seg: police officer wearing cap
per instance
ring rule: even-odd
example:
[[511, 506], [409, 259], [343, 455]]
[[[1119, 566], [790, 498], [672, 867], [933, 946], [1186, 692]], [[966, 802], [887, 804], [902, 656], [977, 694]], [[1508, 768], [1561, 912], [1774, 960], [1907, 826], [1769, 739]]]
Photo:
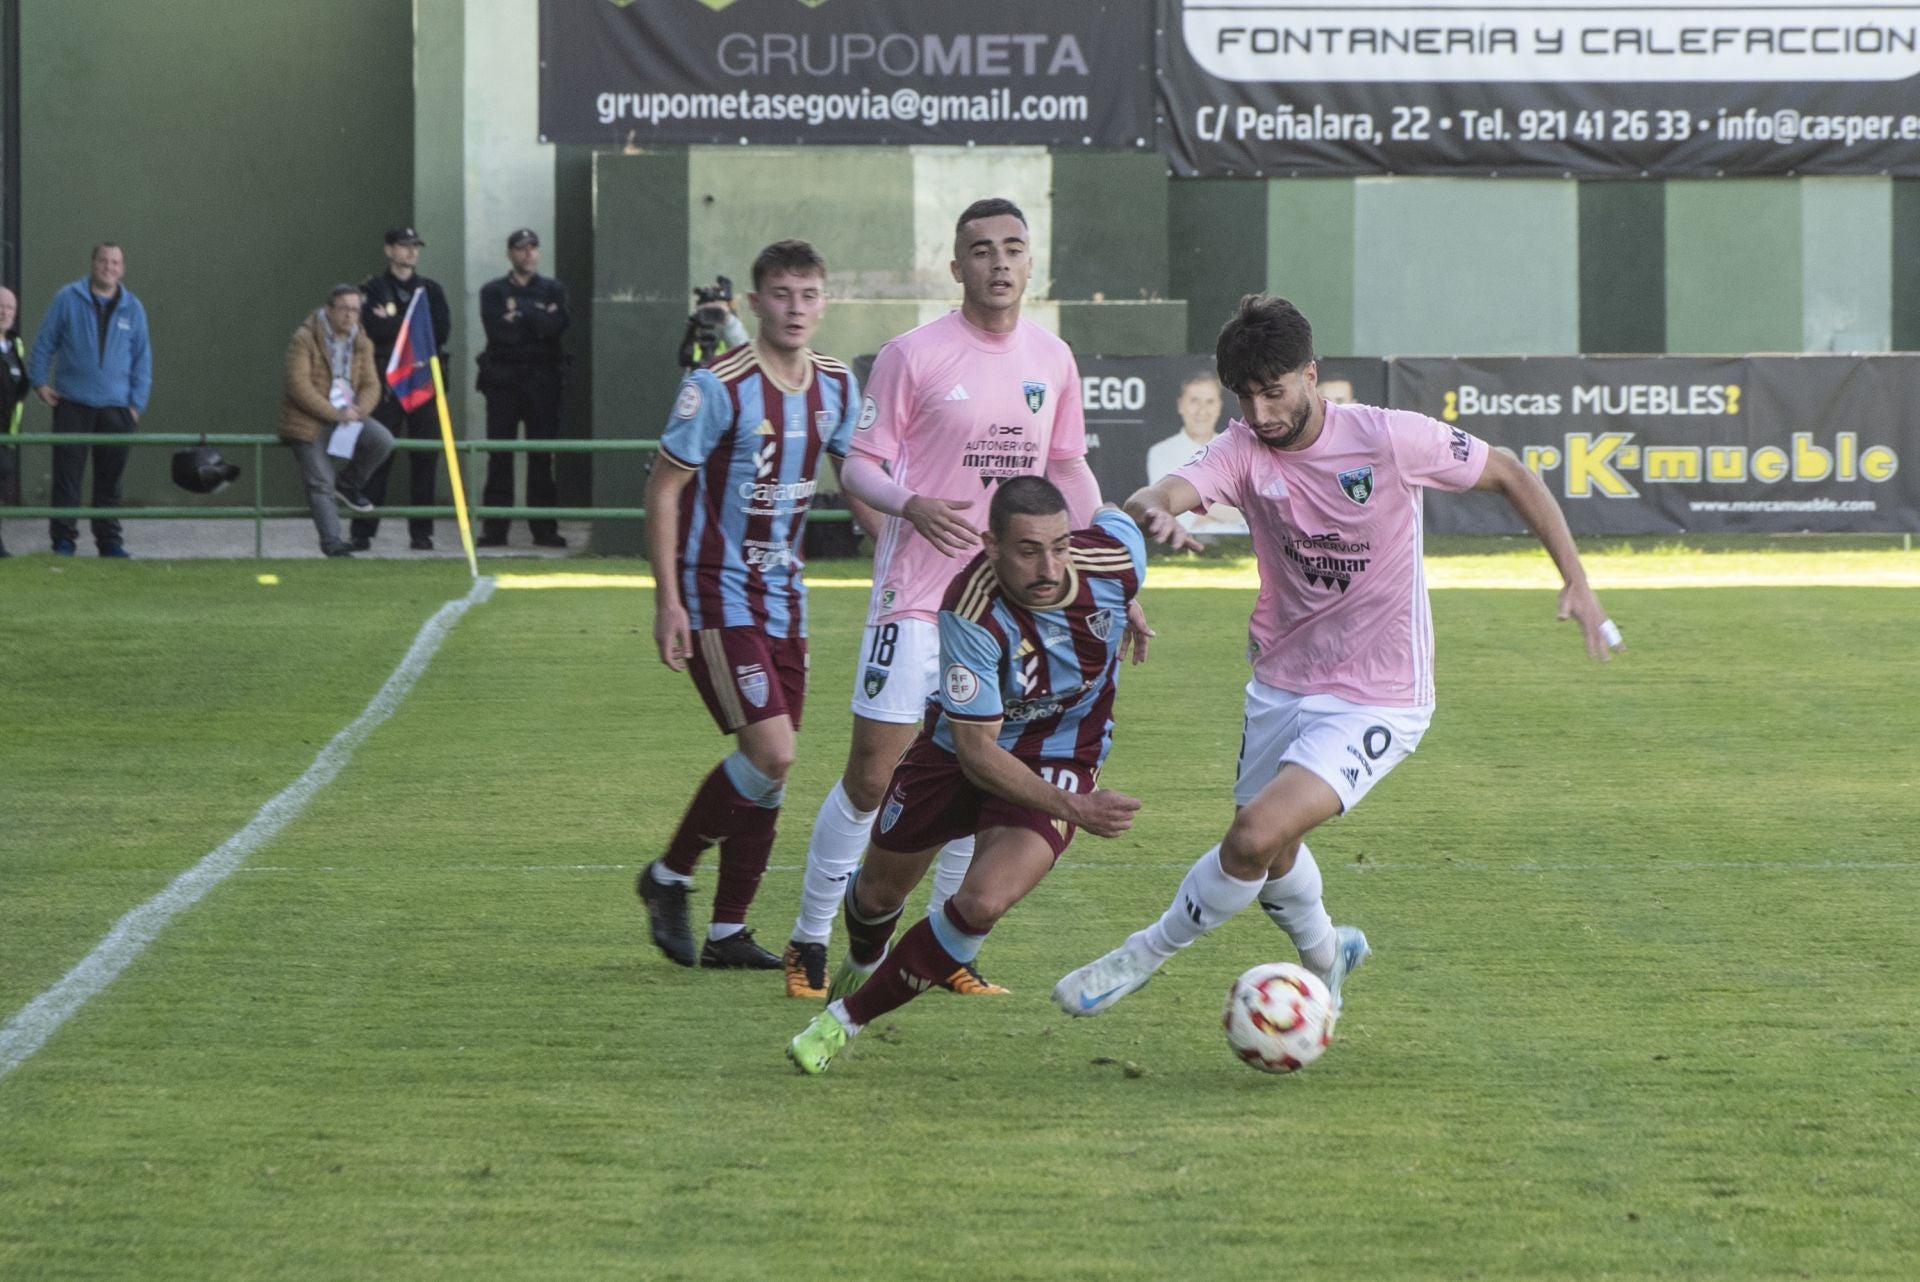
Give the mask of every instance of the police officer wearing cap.
[[[363, 281], [362, 326], [374, 346], [376, 368], [383, 374], [383, 395], [373, 417], [397, 437], [439, 440], [438, 411], [431, 397], [410, 412], [403, 409], [384, 383], [384, 375], [413, 294], [424, 288], [442, 369], [451, 332], [451, 315], [442, 286], [416, 272], [420, 251], [425, 242], [412, 227], [397, 227], [385, 233], [386, 270]], [[410, 473], [409, 504], [415, 506], [433, 506], [441, 451], [407, 451]], [[401, 452], [395, 452], [373, 472], [362, 491], [375, 506], [385, 504], [389, 471]], [[351, 522], [351, 550], [367, 551], [379, 526], [379, 518], [357, 518]], [[433, 550], [433, 519], [409, 517], [410, 547], [415, 550]]]
[[[488, 343], [479, 357], [478, 388], [487, 402], [486, 431], [489, 440], [515, 440], [522, 423], [529, 442], [557, 438], [565, 358], [560, 340], [571, 322], [565, 287], [554, 278], [539, 275], [540, 239], [534, 230], [521, 227], [506, 239], [510, 273], [486, 284], [480, 292], [480, 312]], [[488, 507], [512, 507], [514, 499], [514, 455], [509, 452], [490, 453], [482, 502]], [[527, 456], [527, 506], [537, 508], [557, 505], [552, 453], [538, 452]], [[568, 546], [554, 519], [531, 518], [528, 523], [536, 546], [559, 548]], [[479, 547], [506, 547], [510, 520], [489, 518], [484, 521]]]

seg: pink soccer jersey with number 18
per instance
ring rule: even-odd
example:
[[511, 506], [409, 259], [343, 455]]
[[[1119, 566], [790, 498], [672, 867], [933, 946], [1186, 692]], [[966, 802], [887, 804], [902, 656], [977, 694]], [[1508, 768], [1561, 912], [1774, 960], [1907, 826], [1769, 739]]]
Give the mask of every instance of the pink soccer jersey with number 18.
[[1422, 487], [1457, 491], [1473, 487], [1486, 465], [1488, 446], [1479, 438], [1415, 412], [1327, 403], [1324, 429], [1308, 449], [1284, 452], [1265, 445], [1238, 419], [1197, 458], [1174, 471], [1195, 486], [1205, 503], [1224, 502], [1241, 509], [1250, 528], [1261, 584], [1250, 625], [1256, 679], [1296, 694], [1330, 694], [1359, 704], [1414, 707], [1434, 702], [1431, 622], [1422, 565]]
[[[1009, 334], [991, 334], [972, 326], [957, 310], [888, 342], [876, 356], [851, 448], [888, 465], [892, 479], [918, 495], [970, 501], [958, 515], [976, 528], [985, 528], [990, 499], [999, 480], [1044, 473], [1050, 460], [1081, 457], [1087, 449], [1077, 366], [1071, 351], [1061, 339], [1023, 318]], [[932, 546], [903, 517], [888, 517], [875, 549], [870, 624], [906, 618], [936, 619], [946, 586], [969, 558], [949, 556]]]

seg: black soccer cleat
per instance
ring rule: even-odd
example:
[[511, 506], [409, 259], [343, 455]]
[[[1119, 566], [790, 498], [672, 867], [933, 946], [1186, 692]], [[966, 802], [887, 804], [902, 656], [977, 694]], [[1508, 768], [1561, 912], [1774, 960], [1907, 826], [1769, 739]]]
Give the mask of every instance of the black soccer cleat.
[[751, 930], [744, 929], [723, 938], [707, 940], [700, 953], [699, 964], [702, 968], [723, 969], [782, 970], [782, 960], [758, 945], [753, 939]]
[[687, 902], [690, 891], [686, 885], [659, 882], [652, 875], [653, 864], [641, 870], [636, 880], [636, 892], [647, 910], [652, 941], [671, 962], [684, 967], [693, 967], [697, 962], [688, 918]]

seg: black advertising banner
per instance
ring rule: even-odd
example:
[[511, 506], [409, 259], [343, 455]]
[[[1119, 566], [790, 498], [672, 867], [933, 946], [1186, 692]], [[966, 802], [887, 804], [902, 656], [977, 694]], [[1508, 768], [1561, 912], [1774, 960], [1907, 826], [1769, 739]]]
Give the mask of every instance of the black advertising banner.
[[540, 125], [542, 141], [591, 144], [706, 143], [1044, 144], [1142, 148], [1153, 142], [1150, 9], [1136, 0], [969, 0], [963, 4], [932, 4], [919, 0], [541, 0]]
[[[1232, 398], [1217, 382], [1212, 354], [1178, 356], [1124, 357], [1083, 356], [1078, 359], [1089, 446], [1088, 458], [1104, 497], [1116, 503], [1189, 460], [1238, 414]], [[1376, 359], [1321, 359], [1318, 371], [1323, 392], [1334, 399], [1384, 405], [1387, 392], [1386, 364]], [[1244, 534], [1247, 526], [1235, 510], [1217, 504], [1204, 516], [1189, 513], [1181, 522], [1198, 535]]]
[[[1390, 363], [1390, 402], [1459, 426], [1518, 457], [1549, 485], [1577, 535], [1912, 531], [1920, 519], [1920, 469], [1901, 470], [1902, 459], [1920, 450], [1920, 355], [1836, 356], [1793, 357], [1400, 358]], [[1427, 493], [1427, 528], [1436, 533], [1522, 533], [1509, 507], [1494, 495]]]
[[1578, 6], [1491, 0], [1454, 7], [1419, 5], [1354, 6], [1267, 0], [1159, 0], [1157, 64], [1162, 146], [1174, 171], [1185, 176], [1400, 173], [1583, 176], [1689, 176], [1819, 174], [1920, 175], [1920, 6], [1826, 3], [1732, 6], [1696, 0], [1598, 0]]

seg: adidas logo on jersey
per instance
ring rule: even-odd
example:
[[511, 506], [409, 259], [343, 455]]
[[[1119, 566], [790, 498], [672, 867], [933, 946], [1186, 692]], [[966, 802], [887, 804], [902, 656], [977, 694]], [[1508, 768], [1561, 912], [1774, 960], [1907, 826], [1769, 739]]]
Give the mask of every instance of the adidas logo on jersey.
[[969, 400], [970, 398], [963, 385], [956, 384], [944, 399], [950, 402], [960, 402]]

